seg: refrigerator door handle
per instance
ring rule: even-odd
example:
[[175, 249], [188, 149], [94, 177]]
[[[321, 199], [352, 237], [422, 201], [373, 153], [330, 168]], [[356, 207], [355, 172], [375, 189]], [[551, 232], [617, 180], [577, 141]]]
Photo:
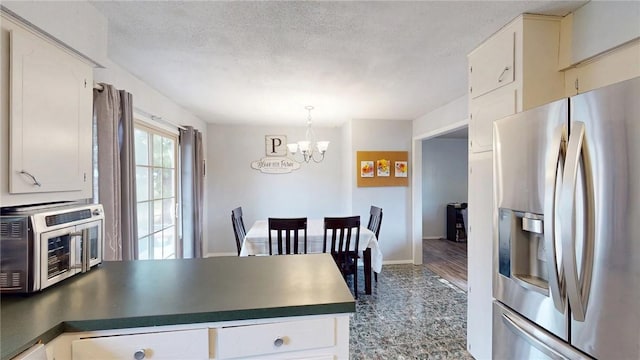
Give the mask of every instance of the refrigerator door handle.
[[520, 319], [510, 316], [507, 312], [502, 312], [502, 321], [511, 331], [525, 340], [534, 347], [548, 356], [553, 359], [561, 360], [570, 359], [587, 359], [587, 357], [580, 354], [555, 338], [551, 335], [542, 331]]
[[[590, 173], [591, 169], [587, 148], [585, 144], [585, 125], [581, 122], [571, 122], [571, 134], [568, 145], [560, 197], [560, 206], [562, 246], [562, 259], [564, 266], [566, 289], [573, 318], [577, 321], [584, 321], [587, 309], [593, 262], [594, 226], [593, 205], [593, 191]], [[584, 218], [576, 219], [576, 208], [577, 186], [579, 167], [582, 163], [584, 178], [584, 190], [586, 197]], [[576, 240], [577, 224], [582, 225], [585, 238], [582, 251], [582, 269], [578, 269]]]
[[549, 288], [551, 297], [557, 310], [563, 314], [565, 310], [565, 286], [563, 265], [556, 248], [556, 239], [560, 239], [560, 227], [556, 226], [557, 212], [559, 208], [559, 192], [562, 181], [562, 177], [566, 155], [566, 143], [567, 135], [566, 126], [558, 126], [554, 132], [553, 136], [550, 142], [551, 146], [547, 160], [545, 172], [544, 227], [544, 237]]

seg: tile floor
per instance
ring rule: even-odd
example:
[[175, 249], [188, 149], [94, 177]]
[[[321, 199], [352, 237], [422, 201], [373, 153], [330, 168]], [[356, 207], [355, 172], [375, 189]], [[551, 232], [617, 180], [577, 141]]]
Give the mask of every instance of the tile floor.
[[466, 350], [466, 293], [435, 274], [425, 266], [404, 265], [385, 265], [378, 277], [378, 284], [374, 281], [372, 295], [364, 295], [364, 284], [362, 272], [359, 273], [359, 296], [356, 306], [356, 312], [350, 321], [350, 359], [473, 359]]

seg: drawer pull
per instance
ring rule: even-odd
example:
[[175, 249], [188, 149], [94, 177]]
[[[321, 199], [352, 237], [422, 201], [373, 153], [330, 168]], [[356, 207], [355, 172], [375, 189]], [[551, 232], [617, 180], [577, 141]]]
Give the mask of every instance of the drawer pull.
[[145, 349], [140, 349], [136, 351], [133, 356], [135, 360], [141, 360], [145, 358], [146, 354]]
[[498, 81], [499, 83], [503, 81], [504, 74], [509, 70], [510, 70], [510, 67], [508, 66], [506, 66], [503, 70], [499, 77], [498, 76]]
[[274, 346], [279, 347], [283, 345], [284, 343], [284, 339], [281, 337], [279, 337], [274, 340]]

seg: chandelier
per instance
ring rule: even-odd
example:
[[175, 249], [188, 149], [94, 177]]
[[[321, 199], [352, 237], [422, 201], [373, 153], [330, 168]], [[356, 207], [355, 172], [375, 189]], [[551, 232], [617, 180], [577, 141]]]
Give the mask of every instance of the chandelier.
[[[305, 140], [287, 144], [288, 149], [293, 159], [299, 162], [303, 161], [308, 163], [312, 160], [317, 163], [321, 162], [324, 158], [327, 149], [330, 141], [315, 141], [315, 135], [312, 128], [311, 111], [315, 108], [312, 106], [307, 106], [304, 108], [308, 111], [307, 126]], [[299, 149], [302, 155], [301, 159], [295, 157]]]

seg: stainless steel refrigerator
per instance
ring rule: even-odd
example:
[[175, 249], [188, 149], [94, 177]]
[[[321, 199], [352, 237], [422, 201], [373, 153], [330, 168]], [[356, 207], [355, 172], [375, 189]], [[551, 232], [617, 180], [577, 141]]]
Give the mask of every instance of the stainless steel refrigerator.
[[494, 124], [494, 160], [495, 202], [497, 214], [494, 250], [493, 359], [569, 359], [640, 360], [640, 77], [622, 82], [555, 102], [498, 120]]

